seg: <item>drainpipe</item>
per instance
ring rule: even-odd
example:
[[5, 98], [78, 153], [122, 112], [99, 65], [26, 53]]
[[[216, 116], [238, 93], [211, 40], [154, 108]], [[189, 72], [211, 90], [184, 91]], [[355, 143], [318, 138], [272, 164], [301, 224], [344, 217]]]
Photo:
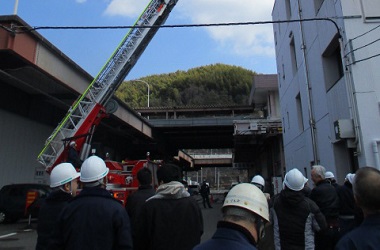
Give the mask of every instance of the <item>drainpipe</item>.
[[[341, 55], [342, 64], [344, 69], [344, 74], [347, 85], [347, 92], [349, 103], [349, 108], [351, 112], [351, 116], [353, 120], [354, 125], [355, 137], [356, 150], [355, 155], [357, 156], [361, 154], [361, 146], [362, 148], [360, 133], [360, 123], [358, 117], [358, 112], [357, 105], [354, 93], [355, 93], [355, 89], [352, 77], [351, 70], [351, 66], [346, 66], [349, 65], [349, 58], [344, 55], [345, 51], [344, 50], [345, 47], [343, 43], [343, 38], [339, 33], [339, 40]], [[351, 41], [349, 41], [350, 46], [351, 45]]]
[[300, 0], [298, 0], [298, 8], [299, 20], [302, 43], [301, 47], [305, 68], [305, 72], [304, 70], [305, 75], [307, 91], [308, 112], [309, 116], [309, 123], [311, 134], [312, 147], [313, 151], [313, 156], [314, 164], [318, 164], [319, 163], [319, 159], [317, 147], [316, 142], [316, 132], [315, 121], [313, 113], [312, 92], [311, 94], [312, 90], [310, 85], [309, 74], [309, 68], [307, 62], [306, 53], [305, 51], [306, 49], [304, 36], [302, 20], [302, 9], [300, 4]]
[[378, 148], [378, 143], [380, 143], [380, 140], [375, 140], [372, 142], [372, 146], [374, 155], [375, 165], [376, 169], [380, 170], [380, 158]]

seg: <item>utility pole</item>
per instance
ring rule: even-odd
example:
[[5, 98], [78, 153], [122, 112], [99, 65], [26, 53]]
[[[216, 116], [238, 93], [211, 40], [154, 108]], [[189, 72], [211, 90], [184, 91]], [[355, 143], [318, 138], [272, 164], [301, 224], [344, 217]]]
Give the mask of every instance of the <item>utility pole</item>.
[[18, 2], [20, 1], [16, 0], [15, 1], [14, 10], [13, 14], [16, 15], [17, 15], [18, 6]]

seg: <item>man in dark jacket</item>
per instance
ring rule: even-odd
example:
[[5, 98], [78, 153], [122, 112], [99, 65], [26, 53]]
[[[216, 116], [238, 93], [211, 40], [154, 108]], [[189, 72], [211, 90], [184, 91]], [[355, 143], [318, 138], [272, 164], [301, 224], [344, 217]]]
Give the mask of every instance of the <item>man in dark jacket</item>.
[[143, 204], [139, 217], [139, 222], [136, 228], [137, 241], [135, 245], [135, 250], [149, 250], [153, 249], [172, 250], [190, 250], [200, 242], [203, 231], [203, 220], [201, 211], [195, 199], [191, 197], [183, 185], [180, 181], [182, 176], [181, 172], [178, 166], [171, 164], [166, 164], [157, 169], [157, 179], [160, 184], [155, 195], [150, 198]]
[[204, 180], [202, 184], [200, 189], [200, 193], [202, 197], [203, 203], [204, 208], [206, 208], [206, 203], [209, 208], [213, 208], [212, 207], [210, 203], [209, 197], [210, 193], [210, 189], [209, 186], [205, 180]]
[[155, 195], [155, 191], [152, 185], [152, 174], [149, 169], [144, 167], [137, 172], [137, 178], [139, 183], [139, 187], [137, 191], [130, 195], [127, 200], [126, 207], [128, 213], [130, 218], [132, 231], [132, 236], [135, 243], [136, 239], [136, 230], [133, 230], [136, 228], [136, 224], [139, 223], [138, 216], [141, 210], [142, 205], [146, 202], [147, 199]]
[[341, 237], [354, 228], [360, 225], [362, 221], [362, 214], [361, 210], [355, 203], [352, 185], [355, 174], [350, 173], [347, 174], [343, 185], [338, 187], [336, 190], [340, 201], [339, 219], [340, 231], [340, 237]]
[[380, 194], [380, 171], [371, 167], [364, 167], [357, 170], [353, 183], [353, 190], [356, 203], [363, 211], [364, 216], [364, 220], [361, 225], [345, 235], [338, 243], [335, 250], [346, 250], [361, 249], [372, 250], [379, 249], [380, 243]]
[[109, 171], [102, 159], [96, 156], [92, 156], [85, 160], [81, 168], [81, 174], [80, 179], [83, 184], [83, 189], [63, 210], [59, 217], [57, 226], [49, 249], [91, 250], [96, 249], [108, 250], [115, 249], [133, 249], [130, 225], [129, 217], [125, 209], [119, 201], [113, 198], [106, 189], [107, 175]]
[[217, 225], [217, 229], [211, 239], [195, 247], [194, 250], [207, 250], [211, 249], [224, 250], [257, 250], [256, 245], [263, 236], [263, 234], [265, 223], [269, 221], [268, 204], [267, 199], [262, 191], [254, 185], [246, 183], [242, 183], [235, 186], [229, 191], [225, 199], [222, 209], [223, 220], [219, 221]]
[[339, 199], [335, 188], [331, 185], [329, 181], [325, 179], [325, 168], [320, 165], [314, 165], [311, 172], [311, 177], [313, 182], [315, 186], [311, 192], [310, 197], [318, 206], [325, 217], [328, 225], [327, 229], [321, 231], [316, 234], [316, 250], [327, 250], [334, 249], [335, 245], [338, 240], [339, 236], [339, 225], [338, 221], [339, 211]]
[[83, 162], [82, 161], [79, 156], [79, 154], [77, 150], [77, 145], [75, 141], [71, 141], [69, 145], [68, 153], [67, 162], [71, 163], [75, 168], [80, 168]]
[[63, 208], [67, 205], [68, 201], [72, 199], [72, 197], [76, 196], [78, 185], [78, 179], [80, 175], [70, 163], [61, 163], [55, 167], [52, 171], [50, 175], [50, 185], [53, 189], [53, 192], [49, 194], [49, 195], [41, 206], [39, 212], [37, 232], [38, 236], [37, 241], [36, 250], [40, 250], [47, 249], [51, 236], [53, 230], [56, 226], [58, 217]]
[[306, 182], [308, 181], [298, 169], [294, 168], [285, 175], [284, 182], [284, 187], [279, 196], [274, 197], [273, 206], [271, 210], [271, 219], [273, 224], [276, 249], [287, 250], [294, 250], [315, 249], [314, 231], [315, 232], [326, 229], [327, 224], [325, 219], [315, 202], [305, 196], [303, 189]]

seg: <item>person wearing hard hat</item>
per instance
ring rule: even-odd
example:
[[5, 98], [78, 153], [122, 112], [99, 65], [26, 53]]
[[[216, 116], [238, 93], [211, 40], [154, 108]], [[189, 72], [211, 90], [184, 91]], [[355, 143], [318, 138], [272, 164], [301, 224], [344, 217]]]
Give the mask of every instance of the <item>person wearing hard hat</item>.
[[255, 250], [257, 249], [256, 245], [263, 236], [264, 228], [264, 224], [269, 221], [269, 217], [268, 204], [266, 198], [261, 190], [255, 186], [248, 183], [242, 183], [233, 187], [228, 193], [225, 199], [222, 209], [222, 220], [218, 222], [217, 229], [212, 238], [195, 247], [194, 250], [218, 249], [239, 250]]
[[314, 184], [314, 188], [312, 190], [310, 194], [310, 198], [316, 203], [325, 217], [328, 225], [328, 229], [317, 232], [315, 239], [316, 246], [316, 250], [325, 250], [334, 249], [336, 243], [339, 238], [339, 223], [338, 219], [339, 213], [339, 199], [335, 188], [331, 185], [329, 181], [325, 179], [325, 168], [321, 165], [313, 165], [311, 172], [311, 178]]
[[[252, 178], [251, 183], [251, 184], [256, 185], [254, 186], [258, 187], [263, 193], [265, 189], [265, 182], [264, 178], [260, 175], [256, 175]], [[268, 193], [264, 193], [264, 194], [266, 197], [269, 202], [270, 196], [270, 194]]]
[[340, 201], [339, 218], [340, 231], [339, 232], [341, 237], [353, 229], [361, 224], [362, 220], [362, 213], [360, 208], [356, 205], [353, 192], [353, 186], [355, 174], [351, 173], [348, 173], [343, 184], [337, 188], [337, 193]]
[[119, 201], [111, 196], [111, 194], [106, 189], [108, 169], [102, 159], [97, 156], [91, 156], [82, 163], [80, 179], [83, 185], [82, 191], [65, 207], [60, 215], [56, 229], [53, 234], [53, 243], [49, 245], [49, 249], [66, 249], [77, 250], [108, 249], [133, 249], [130, 223], [128, 215], [125, 209]]
[[271, 209], [271, 218], [274, 230], [275, 245], [276, 249], [290, 249], [294, 250], [301, 249], [314, 249], [315, 245], [314, 240], [314, 232], [325, 229], [327, 226], [326, 220], [315, 202], [305, 196], [303, 191], [305, 183], [308, 181], [298, 169], [294, 168], [292, 170], [288, 171], [284, 178], [283, 189], [280, 194], [273, 199], [273, 206]]
[[72, 197], [76, 196], [78, 185], [78, 179], [80, 175], [75, 169], [72, 164], [68, 163], [61, 163], [54, 168], [51, 172], [50, 177], [50, 186], [53, 190], [46, 199], [42, 205], [39, 211], [38, 223], [37, 232], [38, 237], [37, 238], [36, 250], [47, 249], [48, 243], [50, 239], [51, 233], [56, 226], [58, 216], [65, 205], [67, 205], [68, 201], [72, 199]]
[[67, 161], [68, 162], [72, 164], [75, 168], [80, 168], [83, 162], [80, 158], [79, 155], [77, 148], [77, 144], [75, 141], [71, 141], [69, 144], [68, 154]]
[[354, 229], [341, 238], [337, 244], [335, 250], [360, 249], [367, 249], [365, 250], [379, 249], [380, 243], [380, 200], [380, 171], [372, 167], [362, 167], [357, 171], [353, 180], [353, 191], [356, 204], [363, 210], [364, 219], [360, 226]]
[[325, 179], [329, 181], [331, 185], [335, 187], [335, 188], [339, 188], [337, 187], [339, 186], [335, 178], [335, 175], [330, 171], [326, 171], [325, 174]]
[[210, 203], [210, 198], [209, 200], [210, 192], [210, 188], [206, 180], [204, 180], [200, 188], [200, 193], [202, 197], [202, 202], [205, 209], [207, 203], [208, 208], [213, 208]]

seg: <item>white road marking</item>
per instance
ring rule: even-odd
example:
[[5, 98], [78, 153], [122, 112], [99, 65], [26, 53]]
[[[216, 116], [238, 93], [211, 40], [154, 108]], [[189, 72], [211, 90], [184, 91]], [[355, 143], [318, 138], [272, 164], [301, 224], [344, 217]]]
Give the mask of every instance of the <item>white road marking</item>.
[[11, 234], [1, 235], [0, 234], [0, 239], [12, 236], [18, 234], [16, 233], [9, 233]]

